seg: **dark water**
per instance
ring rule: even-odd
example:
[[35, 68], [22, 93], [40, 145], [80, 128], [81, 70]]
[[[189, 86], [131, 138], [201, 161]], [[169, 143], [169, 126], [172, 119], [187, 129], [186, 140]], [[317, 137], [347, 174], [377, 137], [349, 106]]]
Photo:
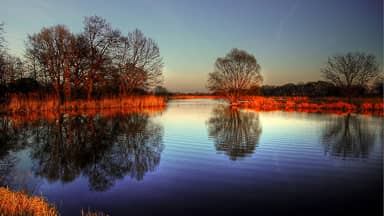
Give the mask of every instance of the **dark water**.
[[62, 215], [79, 215], [81, 208], [102, 211], [111, 215], [212, 215], [217, 214], [246, 215], [348, 215], [352, 214], [371, 215], [382, 215], [383, 189], [383, 118], [353, 114], [345, 115], [305, 113], [261, 112], [229, 109], [219, 102], [211, 100], [176, 100], [170, 102], [167, 109], [158, 114], [134, 113], [118, 114], [108, 117], [101, 115], [63, 115], [53, 120], [44, 119], [24, 121], [5, 116], [0, 118], [0, 138], [1, 142], [0, 157], [0, 183], [14, 189], [24, 189], [43, 196], [56, 205]]

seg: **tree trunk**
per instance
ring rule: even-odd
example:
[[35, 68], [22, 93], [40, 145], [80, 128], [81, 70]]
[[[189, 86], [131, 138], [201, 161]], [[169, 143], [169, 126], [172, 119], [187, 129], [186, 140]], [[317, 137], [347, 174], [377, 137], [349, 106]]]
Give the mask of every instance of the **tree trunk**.
[[90, 75], [89, 78], [88, 92], [87, 99], [90, 100], [92, 99], [93, 83], [93, 79]]

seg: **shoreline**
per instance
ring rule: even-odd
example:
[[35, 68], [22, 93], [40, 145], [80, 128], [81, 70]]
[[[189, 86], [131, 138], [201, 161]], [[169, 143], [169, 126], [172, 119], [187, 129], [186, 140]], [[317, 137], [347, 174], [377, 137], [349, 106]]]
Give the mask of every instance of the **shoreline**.
[[[0, 114], [7, 115], [11, 114], [28, 115], [38, 113], [59, 113], [80, 114], [118, 112], [124, 113], [131, 112], [138, 112], [142, 111], [151, 113], [155, 113], [165, 109], [169, 100], [211, 99], [216, 100], [225, 100], [225, 96], [209, 95], [176, 95], [167, 97], [150, 95], [132, 96], [104, 98], [92, 100], [73, 100], [60, 104], [58, 100], [52, 97], [48, 97], [42, 100], [36, 98], [12, 96], [9, 102], [0, 106]], [[274, 111], [320, 113], [329, 113], [342, 114], [353, 113], [384, 116], [384, 104], [383, 99], [378, 97], [362, 98], [353, 98], [350, 103], [347, 98], [337, 97], [312, 98], [300, 96], [242, 96], [234, 107], [249, 109], [257, 111]]]

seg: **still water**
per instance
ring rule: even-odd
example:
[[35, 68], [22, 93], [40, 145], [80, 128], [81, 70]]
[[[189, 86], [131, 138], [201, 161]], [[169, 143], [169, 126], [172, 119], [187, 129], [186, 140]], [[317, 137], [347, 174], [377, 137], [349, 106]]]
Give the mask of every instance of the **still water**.
[[23, 189], [45, 197], [58, 208], [62, 215], [79, 215], [81, 208], [102, 211], [111, 215], [189, 215], [238, 214], [265, 215], [286, 213], [317, 215], [343, 215], [360, 213], [364, 215], [382, 215], [383, 187], [383, 118], [354, 114], [346, 115], [286, 112], [256, 112], [251, 110], [231, 109], [219, 100], [171, 100], [165, 110], [106, 114], [89, 114], [44, 116], [36, 118], [4, 116], [0, 118], [0, 173], [0, 183], [14, 189]]

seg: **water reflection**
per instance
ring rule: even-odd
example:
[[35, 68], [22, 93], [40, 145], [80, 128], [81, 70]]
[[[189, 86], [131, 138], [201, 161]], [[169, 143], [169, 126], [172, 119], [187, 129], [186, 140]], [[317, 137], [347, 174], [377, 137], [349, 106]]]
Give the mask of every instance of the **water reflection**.
[[331, 119], [327, 122], [323, 131], [322, 137], [322, 141], [325, 148], [325, 153], [328, 155], [343, 158], [353, 157], [354, 158], [364, 158], [368, 157], [371, 150], [375, 143], [375, 130], [370, 126], [368, 121], [363, 119], [365, 117], [348, 114], [343, 116], [337, 116]]
[[12, 178], [13, 170], [17, 160], [14, 156], [9, 153], [12, 151], [16, 151], [22, 148], [24, 146], [18, 142], [19, 130], [12, 123], [9, 119], [4, 117], [5, 118], [0, 118], [0, 186], [4, 186], [8, 185], [12, 182]]
[[[52, 121], [44, 120], [21, 126], [13, 133], [0, 133], [1, 140], [8, 140], [1, 147], [6, 149], [6, 145], [15, 148], [15, 143], [22, 143], [28, 147], [33, 163], [32, 172], [37, 176], [43, 177], [51, 182], [60, 181], [64, 183], [73, 181], [80, 176], [87, 177], [89, 184], [89, 189], [97, 191], [107, 190], [114, 185], [116, 179], [120, 179], [127, 175], [137, 180], [141, 180], [147, 172], [153, 171], [158, 166], [163, 148], [162, 138], [163, 134], [162, 126], [152, 121], [151, 117], [144, 113], [135, 112], [126, 114], [118, 114], [111, 117], [103, 117], [103, 115], [70, 115], [62, 114]], [[4, 158], [9, 150], [1, 149], [0, 157]], [[2, 118], [5, 125], [12, 124], [7, 118]], [[19, 130], [28, 131], [23, 135]], [[5, 128], [11, 132], [10, 128]]]
[[246, 111], [228, 107], [221, 106], [213, 109], [212, 115], [208, 121], [208, 128], [209, 136], [214, 139], [216, 150], [219, 152], [225, 152], [231, 160], [237, 160], [237, 159], [252, 155], [259, 142], [259, 139], [262, 131], [258, 114], [254, 112]]

